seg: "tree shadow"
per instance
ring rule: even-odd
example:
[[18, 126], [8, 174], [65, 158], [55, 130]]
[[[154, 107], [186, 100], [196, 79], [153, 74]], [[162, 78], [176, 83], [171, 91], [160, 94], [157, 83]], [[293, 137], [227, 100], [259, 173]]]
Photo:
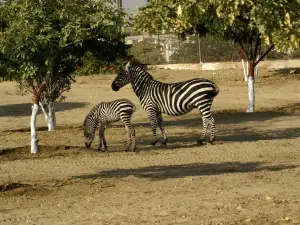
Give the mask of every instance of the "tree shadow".
[[[0, 117], [11, 116], [11, 117], [15, 117], [30, 116], [32, 112], [31, 110], [32, 104], [30, 103], [23, 103], [21, 104], [16, 104], [4, 105], [0, 105]], [[70, 110], [77, 108], [81, 108], [87, 105], [89, 103], [83, 102], [62, 102], [56, 104], [56, 112]]]
[[300, 75], [300, 67], [291, 67], [287, 68], [283, 68], [274, 70], [273, 76], [274, 75], [281, 75], [292, 76], [296, 74], [297, 76], [297, 74]]
[[139, 168], [127, 169], [106, 170], [97, 172], [98, 173], [84, 175], [74, 176], [71, 178], [78, 179], [89, 179], [112, 178], [122, 178], [132, 176], [139, 178], [147, 178], [153, 180], [163, 180], [175, 178], [180, 178], [198, 176], [208, 176], [224, 174], [229, 173], [245, 173], [263, 171], [277, 171], [296, 168], [299, 166], [295, 165], [265, 165], [259, 162], [249, 162], [245, 163], [237, 162], [225, 162], [223, 163], [198, 163], [177, 165], [163, 166], [152, 166]]
[[300, 128], [290, 128], [278, 130], [274, 130], [252, 131], [252, 130], [245, 128], [235, 128], [233, 129], [227, 129], [224, 131], [222, 131], [218, 134], [217, 139], [219, 141], [229, 141], [238, 142], [249, 141], [268, 140], [289, 139], [295, 139], [300, 137]]

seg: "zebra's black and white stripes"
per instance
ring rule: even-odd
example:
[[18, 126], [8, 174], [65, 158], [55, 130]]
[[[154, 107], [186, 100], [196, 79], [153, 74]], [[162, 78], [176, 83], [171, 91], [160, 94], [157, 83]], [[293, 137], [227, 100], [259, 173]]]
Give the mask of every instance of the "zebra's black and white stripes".
[[135, 105], [130, 101], [126, 99], [121, 99], [108, 102], [104, 102], [100, 103], [93, 108], [87, 115], [84, 121], [83, 128], [84, 129], [85, 145], [88, 149], [91, 145], [91, 144], [94, 139], [97, 126], [99, 126], [99, 146], [98, 150], [101, 150], [102, 146], [107, 151], [107, 146], [104, 134], [105, 129], [108, 124], [121, 120], [124, 124], [128, 135], [128, 139], [126, 151], [130, 150], [135, 152], [135, 131], [131, 123], [131, 118], [136, 109]]
[[150, 120], [153, 134], [153, 139], [152, 144], [155, 145], [157, 141], [156, 136], [156, 130], [157, 124], [161, 131], [163, 138], [162, 145], [166, 145], [167, 139], [162, 117], [162, 113], [177, 116], [186, 114], [195, 108], [199, 109], [202, 115], [203, 125], [203, 132], [201, 137], [198, 141], [198, 143], [202, 143], [205, 138], [208, 126], [210, 125], [211, 129], [211, 134], [209, 142], [212, 143], [215, 139], [215, 122], [211, 112], [211, 108], [214, 97], [218, 94], [219, 90], [218, 86], [213, 82], [209, 80], [201, 78], [197, 78], [177, 83], [164, 83], [154, 80], [152, 76], [138, 65], [128, 62], [124, 69], [120, 70], [112, 85], [112, 90], [117, 91], [130, 82], [134, 91], [140, 100], [143, 108], [147, 113]]

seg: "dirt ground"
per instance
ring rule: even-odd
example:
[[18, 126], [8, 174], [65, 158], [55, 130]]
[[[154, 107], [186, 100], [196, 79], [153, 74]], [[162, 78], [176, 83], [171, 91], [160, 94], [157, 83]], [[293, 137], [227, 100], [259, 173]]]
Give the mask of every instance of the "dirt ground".
[[[114, 75], [100, 76], [78, 77], [70, 92], [66, 93], [67, 98], [66, 102], [57, 104], [57, 131], [47, 132], [43, 116], [40, 112], [37, 121], [39, 142], [42, 151], [36, 156], [30, 155], [30, 136], [29, 127], [31, 111], [31, 95], [18, 95], [15, 82], [0, 82], [0, 224], [43, 224], [47, 225], [86, 224], [198, 224], [300, 224], [300, 106], [299, 75], [292, 75], [286, 70], [261, 70], [256, 85], [256, 113], [250, 114], [245, 113], [247, 106], [247, 84], [242, 81], [242, 72], [233, 70], [221, 71], [178, 71], [164, 70], [150, 71], [154, 77], [162, 81], [173, 82], [196, 77], [204, 77], [212, 79], [220, 86], [220, 92], [213, 103], [213, 112], [217, 127], [217, 140], [214, 145], [197, 145], [195, 141], [199, 138], [202, 128], [200, 114], [195, 110], [184, 116], [178, 117], [164, 116], [168, 138], [168, 147], [150, 147], [151, 131], [146, 114], [129, 86], [122, 89], [118, 92], [113, 92], [110, 88]], [[109, 148], [105, 153], [96, 151], [98, 139], [95, 140], [90, 151], [83, 148], [83, 134], [81, 126], [86, 115], [96, 103], [125, 97], [132, 100], [137, 105], [137, 110], [133, 117], [133, 123], [136, 129], [137, 149], [135, 153], [125, 153], [126, 131], [121, 123], [114, 124], [105, 131]]]

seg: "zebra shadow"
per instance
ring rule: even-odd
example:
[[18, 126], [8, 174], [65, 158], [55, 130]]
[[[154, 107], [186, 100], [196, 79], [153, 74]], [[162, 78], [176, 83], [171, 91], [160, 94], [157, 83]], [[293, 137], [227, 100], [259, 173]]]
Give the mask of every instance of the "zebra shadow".
[[199, 176], [211, 176], [229, 173], [229, 174], [236, 173], [245, 173], [263, 171], [279, 171], [299, 167], [296, 165], [285, 165], [281, 164], [275, 165], [270, 165], [258, 162], [248, 162], [244, 163], [236, 161], [237, 162], [211, 163], [200, 163], [186, 164], [165, 166], [157, 165], [139, 168], [125, 169], [104, 170], [91, 174], [81, 175], [71, 177], [74, 179], [92, 179], [115, 178], [123, 178], [127, 177], [132, 176], [139, 178], [144, 178], [152, 180], [163, 180], [175, 178], [181, 178]]
[[[277, 130], [272, 130], [252, 131], [248, 129], [242, 128], [233, 128], [231, 129], [219, 130], [216, 136], [216, 141], [213, 143], [216, 144], [223, 142], [239, 142], [252, 141], [267, 140], [290, 139], [295, 139], [300, 138], [300, 128], [289, 128]], [[168, 146], [174, 148], [181, 148], [202, 146], [196, 143], [200, 136], [200, 132], [197, 136], [195, 133], [191, 134], [179, 134], [168, 136]]]
[[[222, 144], [226, 142], [244, 142], [264, 140], [292, 139], [296, 139], [300, 137], [300, 128], [289, 128], [277, 130], [265, 130], [257, 131], [251, 130], [244, 128], [225, 128], [227, 129], [222, 129], [217, 132], [216, 139], [214, 145]], [[150, 135], [137, 137], [137, 151], [166, 150], [186, 149], [191, 148], [202, 148], [206, 146], [206, 144], [201, 145], [197, 143], [201, 133], [199, 129], [199, 133], [193, 132], [188, 133], [184, 132], [173, 134], [168, 135], [168, 145], [161, 147], [159, 145], [155, 147], [150, 144], [152, 136]]]
[[[17, 117], [30, 116], [32, 112], [31, 110], [32, 104], [33, 103], [23, 103], [21, 104], [16, 104], [0, 105], [0, 117], [4, 117], [8, 116], [13, 117]], [[59, 102], [61, 103], [56, 103], [56, 107], [55, 108], [56, 112], [65, 111], [74, 109], [78, 108], [82, 108], [89, 104], [86, 102]]]
[[[252, 113], [248, 113], [239, 111], [225, 110], [213, 113], [213, 117], [215, 118], [217, 126], [222, 124], [226, 125], [231, 124], [239, 124], [251, 122], [261, 122], [271, 120], [280, 117], [288, 116], [293, 115], [293, 112], [300, 111], [300, 103], [293, 103], [295, 104], [290, 104], [282, 107], [278, 107], [271, 110], [266, 110]], [[202, 128], [202, 120], [199, 112], [199, 115], [191, 114], [187, 114], [183, 116], [168, 116], [163, 114], [164, 121], [165, 127], [172, 126], [180, 126], [197, 127]], [[134, 126], [150, 126], [150, 122], [148, 118], [146, 118], [142, 121], [139, 120], [133, 123]], [[115, 124], [114, 127], [121, 127], [123, 124]]]

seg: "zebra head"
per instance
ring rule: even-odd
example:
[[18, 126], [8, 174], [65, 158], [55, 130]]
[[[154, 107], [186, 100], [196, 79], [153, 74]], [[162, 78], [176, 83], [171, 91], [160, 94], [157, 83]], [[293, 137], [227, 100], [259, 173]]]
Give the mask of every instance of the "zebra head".
[[85, 144], [86, 148], [90, 148], [91, 145], [93, 141], [95, 136], [95, 132], [96, 128], [94, 127], [92, 122], [89, 117], [87, 117], [84, 122], [83, 126], [84, 134]]
[[112, 83], [111, 87], [113, 91], [117, 91], [121, 88], [129, 83], [131, 83], [130, 64], [130, 62], [128, 62], [125, 67], [126, 68], [122, 68], [118, 73], [117, 76]]

